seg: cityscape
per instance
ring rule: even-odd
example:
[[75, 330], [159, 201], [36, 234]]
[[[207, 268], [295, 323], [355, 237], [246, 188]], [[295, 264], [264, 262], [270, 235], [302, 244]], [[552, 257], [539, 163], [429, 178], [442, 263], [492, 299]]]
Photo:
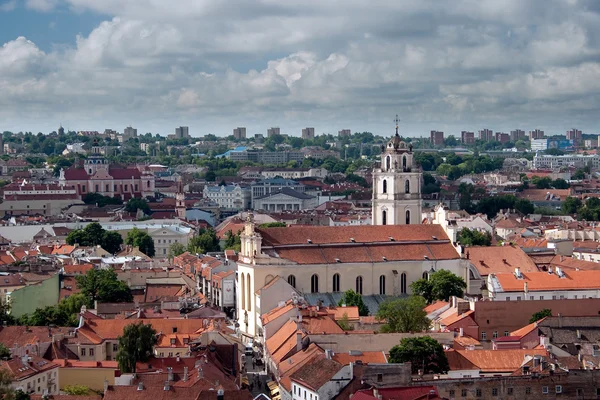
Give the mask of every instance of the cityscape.
[[590, 1], [420, 3], [381, 1], [370, 5], [351, 2], [185, 1], [175, 4], [151, 1], [0, 0], [0, 15], [8, 17], [0, 32], [0, 86], [3, 90], [0, 111], [0, 398], [8, 400], [129, 400], [146, 398], [192, 400], [357, 400], [588, 399], [600, 398], [600, 133], [598, 126], [598, 24], [600, 8]]

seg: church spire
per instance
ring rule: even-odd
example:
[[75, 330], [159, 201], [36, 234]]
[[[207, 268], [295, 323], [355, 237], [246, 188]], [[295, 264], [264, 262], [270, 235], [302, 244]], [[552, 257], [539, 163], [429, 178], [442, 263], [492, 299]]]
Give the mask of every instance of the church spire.
[[398, 135], [399, 137], [399, 133], [398, 132], [400, 119], [399, 118], [397, 113], [395, 118], [394, 121], [396, 125], [395, 127], [396, 131], [395, 133], [397, 137]]

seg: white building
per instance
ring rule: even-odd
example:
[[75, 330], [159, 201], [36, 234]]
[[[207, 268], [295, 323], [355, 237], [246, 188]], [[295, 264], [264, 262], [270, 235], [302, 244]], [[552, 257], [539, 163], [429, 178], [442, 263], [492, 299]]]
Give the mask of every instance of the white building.
[[396, 126], [396, 135], [390, 140], [381, 156], [381, 167], [373, 170], [373, 184], [372, 221], [373, 225], [421, 224], [421, 211], [422, 207], [421, 190], [422, 173], [413, 163], [413, 156], [412, 147], [401, 141]]
[[541, 138], [543, 139], [532, 139], [531, 142], [531, 150], [534, 151], [543, 151], [548, 149], [548, 145], [549, 139], [545, 138]]
[[265, 170], [261, 171], [261, 175], [265, 178], [274, 178], [279, 177], [287, 179], [294, 179], [310, 177], [321, 178], [325, 178], [329, 172], [324, 168], [317, 168], [303, 169], [297, 168], [295, 169], [273, 169]]
[[243, 188], [238, 185], [226, 185], [222, 186], [205, 186], [203, 193], [204, 198], [211, 200], [218, 204], [220, 208], [240, 210], [249, 209], [251, 206], [251, 192], [249, 188]]
[[65, 149], [62, 154], [64, 155], [73, 154], [73, 153], [78, 154], [85, 154], [88, 152], [84, 149], [85, 143], [74, 143], [72, 144], [67, 144]]
[[463, 217], [456, 213], [451, 211], [444, 205], [440, 204], [434, 209], [432, 223], [441, 225], [453, 244], [457, 242], [458, 235], [462, 229], [467, 228], [471, 230], [493, 234], [493, 228], [485, 216], [480, 214]]
[[255, 210], [275, 211], [308, 210], [315, 208], [317, 205], [317, 197], [306, 194], [295, 190], [289, 187], [283, 187], [283, 188], [255, 198], [253, 202], [253, 206]]
[[[344, 366], [337, 362], [332, 360], [328, 357], [309, 363], [291, 375], [290, 379], [292, 383], [292, 400], [332, 400], [352, 379], [352, 365], [348, 365]], [[319, 374], [314, 372], [319, 370]]]
[[21, 357], [16, 357], [11, 360], [5, 361], [0, 361], [0, 368], [7, 369], [10, 373], [12, 381], [11, 386], [16, 390], [20, 390], [24, 393], [28, 394], [47, 395], [55, 395], [59, 394], [59, 364], [47, 360], [37, 356], [26, 355]]
[[535, 155], [533, 161], [533, 168], [536, 169], [554, 168], [567, 167], [573, 167], [582, 168], [589, 165], [593, 168], [597, 168], [600, 167], [600, 155], [569, 154], [567, 155], [556, 156], [548, 155]]

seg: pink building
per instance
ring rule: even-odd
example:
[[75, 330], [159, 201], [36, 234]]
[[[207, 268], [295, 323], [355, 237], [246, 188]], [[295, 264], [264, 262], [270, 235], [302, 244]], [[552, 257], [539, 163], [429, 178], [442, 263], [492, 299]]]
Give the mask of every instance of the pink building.
[[72, 167], [64, 171], [62, 169], [59, 180], [61, 184], [75, 187], [79, 196], [83, 196], [89, 193], [97, 192], [105, 196], [114, 197], [119, 197], [124, 200], [141, 197], [153, 196], [155, 191], [155, 177], [150, 171], [141, 171], [136, 168], [122, 168], [111, 166], [105, 158], [100, 156], [92, 156], [85, 160], [83, 167]]

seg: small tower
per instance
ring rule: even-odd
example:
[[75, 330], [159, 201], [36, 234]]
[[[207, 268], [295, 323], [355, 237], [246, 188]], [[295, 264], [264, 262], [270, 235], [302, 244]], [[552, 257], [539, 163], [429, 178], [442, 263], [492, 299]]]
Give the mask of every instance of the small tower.
[[388, 225], [421, 224], [421, 191], [422, 172], [413, 164], [413, 156], [412, 145], [407, 145], [400, 137], [398, 133], [398, 116], [396, 116], [396, 133], [389, 141], [386, 146], [382, 145], [381, 166], [373, 169], [372, 225]]
[[183, 219], [187, 218], [186, 217], [186, 209], [184, 189], [182, 180], [179, 178], [177, 186], [176, 199], [176, 211], [178, 218]]
[[261, 255], [262, 236], [255, 230], [254, 214], [249, 212], [245, 223], [243, 232], [240, 234], [241, 244], [241, 249], [240, 254], [244, 257], [251, 259], [251, 260]]

